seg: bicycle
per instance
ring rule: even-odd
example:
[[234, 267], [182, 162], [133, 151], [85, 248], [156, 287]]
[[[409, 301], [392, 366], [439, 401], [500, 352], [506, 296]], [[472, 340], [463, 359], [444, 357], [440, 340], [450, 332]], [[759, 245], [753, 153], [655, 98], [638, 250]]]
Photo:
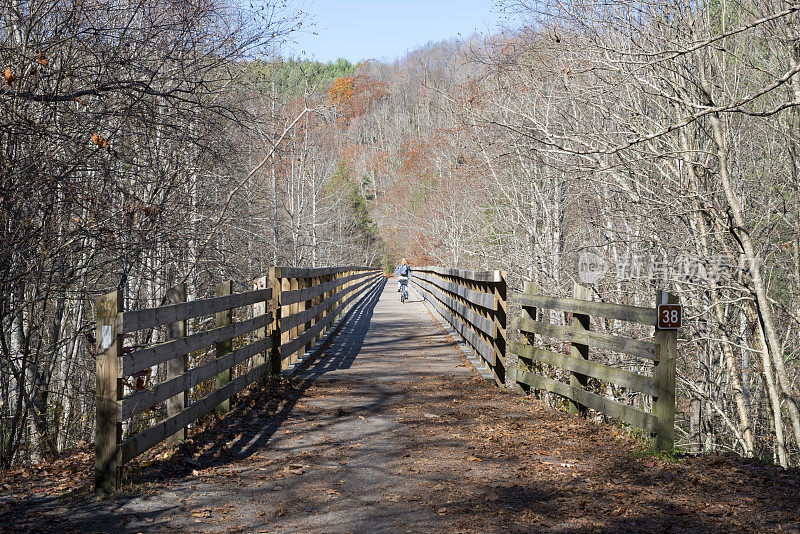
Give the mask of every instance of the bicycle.
[[398, 280], [401, 286], [401, 303], [405, 303], [408, 298], [408, 291], [407, 287], [408, 281], [408, 276], [399, 276]]

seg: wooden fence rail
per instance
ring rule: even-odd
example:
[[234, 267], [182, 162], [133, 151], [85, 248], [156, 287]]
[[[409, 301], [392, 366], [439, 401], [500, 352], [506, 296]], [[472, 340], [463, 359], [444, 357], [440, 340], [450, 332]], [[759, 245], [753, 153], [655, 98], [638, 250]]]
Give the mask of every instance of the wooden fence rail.
[[[570, 412], [584, 414], [590, 408], [653, 434], [656, 448], [664, 450], [672, 449], [674, 440], [675, 378], [677, 330], [656, 330], [653, 341], [639, 340], [590, 330], [591, 316], [657, 327], [656, 309], [589, 301], [588, 288], [575, 284], [574, 299], [540, 296], [532, 285], [526, 284], [525, 292], [512, 294], [512, 302], [521, 306], [522, 314], [512, 320], [512, 327], [520, 332], [522, 341], [509, 343], [509, 351], [519, 357], [518, 366], [509, 372], [524, 391], [529, 388], [551, 392], [568, 399]], [[644, 375], [589, 360], [589, 347], [628, 354], [654, 363], [652, 375]], [[589, 377], [652, 397], [652, 409], [650, 413], [589, 390], [587, 386]], [[537, 308], [572, 313], [571, 326], [550, 324], [537, 319]], [[569, 354], [545, 349], [535, 345], [535, 335], [570, 343]], [[569, 383], [562, 382], [537, 371], [534, 362], [564, 369], [569, 372]], [[677, 304], [677, 297], [658, 291], [656, 304]]]
[[[336, 268], [304, 269], [281, 267], [272, 268], [269, 275], [253, 280], [248, 291], [233, 294], [233, 282], [227, 281], [216, 286], [217, 297], [186, 302], [186, 289], [183, 285], [170, 289], [165, 297], [168, 304], [157, 308], [123, 311], [123, 292], [115, 291], [100, 298], [97, 303], [96, 432], [95, 489], [100, 495], [112, 491], [119, 485], [123, 464], [164, 440], [183, 441], [187, 425], [210, 410], [227, 411], [232, 396], [264, 375], [277, 375], [328, 334], [334, 321], [348, 312], [383, 275], [377, 268], [349, 266]], [[166, 418], [123, 440], [123, 422], [166, 403]], [[166, 328], [166, 342], [133, 350], [124, 348], [125, 335], [162, 326]], [[161, 364], [166, 366], [166, 379], [145, 388], [135, 378]], [[188, 355], [214, 346], [215, 359], [187, 369]], [[214, 328], [188, 335], [188, 320], [214, 315]], [[215, 378], [214, 390], [189, 405], [189, 391], [196, 386]], [[249, 308], [251, 318], [234, 322], [234, 309]], [[243, 365], [239, 376], [233, 377], [234, 369]]]
[[502, 385], [505, 380], [506, 326], [506, 273], [502, 271], [471, 271], [456, 269], [447, 269], [429, 266], [412, 268], [410, 282], [420, 293], [452, 327], [464, 341], [483, 361], [490, 370], [497, 383]]

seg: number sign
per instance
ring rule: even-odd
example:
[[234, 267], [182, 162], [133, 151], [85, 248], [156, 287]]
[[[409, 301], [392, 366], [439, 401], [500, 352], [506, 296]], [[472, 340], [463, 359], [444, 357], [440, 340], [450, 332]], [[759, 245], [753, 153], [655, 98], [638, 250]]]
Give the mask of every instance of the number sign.
[[672, 330], [679, 329], [682, 325], [682, 306], [679, 304], [660, 304], [657, 308], [657, 314], [658, 318], [657, 323], [657, 328], [661, 330]]

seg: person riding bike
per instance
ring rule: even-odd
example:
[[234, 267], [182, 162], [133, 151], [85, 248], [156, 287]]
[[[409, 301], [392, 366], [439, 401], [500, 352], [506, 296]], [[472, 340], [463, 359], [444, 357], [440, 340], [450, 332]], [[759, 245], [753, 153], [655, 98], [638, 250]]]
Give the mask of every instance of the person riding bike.
[[403, 292], [402, 297], [403, 301], [408, 298], [408, 294], [407, 285], [411, 270], [410, 266], [404, 257], [401, 261], [400, 265], [395, 269], [395, 273], [398, 277], [398, 292]]

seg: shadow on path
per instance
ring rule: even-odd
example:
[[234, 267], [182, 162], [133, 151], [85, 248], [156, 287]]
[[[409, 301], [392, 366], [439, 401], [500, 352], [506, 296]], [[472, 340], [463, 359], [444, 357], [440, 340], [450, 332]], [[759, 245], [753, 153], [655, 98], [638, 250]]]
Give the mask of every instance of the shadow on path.
[[[332, 371], [350, 368], [363, 346], [373, 313], [382, 293], [385, 284], [385, 280], [369, 289], [367, 294], [354, 306], [338, 328], [314, 354], [302, 361], [294, 371], [285, 392], [271, 384], [273, 393], [267, 405], [259, 407], [260, 413], [255, 433], [249, 424], [250, 431], [243, 431], [241, 420], [245, 413], [232, 413], [220, 424], [214, 425], [196, 437], [199, 441], [205, 438], [216, 443], [195, 460], [202, 466], [218, 466], [232, 461], [246, 458], [265, 446], [289, 416], [302, 395], [318, 378]], [[216, 438], [235, 435], [240, 434], [232, 441]]]
[[[174, 458], [150, 463], [146, 469], [132, 474], [132, 481], [141, 485], [178, 483], [194, 468], [219, 468], [249, 457], [266, 447], [271, 438], [289, 417], [306, 390], [319, 378], [333, 371], [350, 368], [363, 346], [375, 308], [386, 284], [385, 279], [370, 288], [348, 313], [325, 342], [297, 366], [289, 380], [271, 381], [264, 384], [268, 395], [257, 395], [259, 401], [266, 399], [266, 403], [254, 404], [244, 397], [223, 420], [212, 423], [190, 437], [195, 443], [213, 443], [190, 462], [191, 466], [184, 464], [182, 458], [194, 456], [186, 448]], [[156, 531], [167, 526], [169, 516], [179, 513], [180, 505], [171, 503], [150, 509], [133, 504], [138, 500], [145, 504], [151, 499], [146, 495], [119, 495], [111, 501], [99, 500], [88, 494], [62, 497], [52, 496], [27, 500], [23, 514], [28, 522], [46, 530], [77, 531], [115, 531], [134, 521]], [[0, 531], [6, 528], [14, 529], [13, 515], [0, 514]], [[105, 502], [112, 503], [115, 510], [111, 510]], [[368, 407], [379, 411], [379, 405]], [[121, 510], [133, 506], [138, 509]]]
[[0, 531], [121, 531], [292, 532], [546, 532], [556, 534], [579, 532], [800, 532], [796, 497], [800, 489], [799, 473], [721, 455], [667, 461], [641, 454], [641, 443], [611, 425], [601, 426], [557, 411], [537, 401], [508, 394], [476, 376], [453, 349], [452, 342], [418, 305], [402, 306], [392, 288], [381, 282], [364, 296], [322, 348], [299, 366], [292, 378], [253, 388], [240, 398], [231, 413], [192, 437], [205, 445], [197, 472], [188, 476], [183, 460], [164, 461], [160, 472], [147, 470], [157, 483], [151, 492], [140, 478], [136, 493], [102, 501], [85, 494], [71, 498], [30, 499], [0, 512]]

